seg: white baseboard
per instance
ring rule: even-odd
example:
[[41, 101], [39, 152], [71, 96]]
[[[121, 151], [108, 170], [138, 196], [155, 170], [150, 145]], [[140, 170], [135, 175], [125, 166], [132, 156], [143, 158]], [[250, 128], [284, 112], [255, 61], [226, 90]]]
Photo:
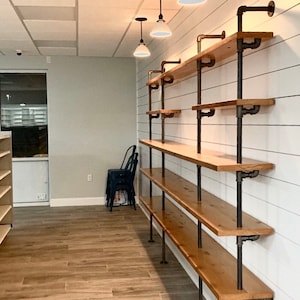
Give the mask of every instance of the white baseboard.
[[100, 205], [104, 205], [105, 203], [105, 197], [94, 197], [92, 198], [55, 198], [50, 200], [50, 205], [51, 207], [70, 206], [81, 206]]
[[22, 207], [37, 206], [49, 206], [49, 202], [48, 201], [44, 202], [46, 201], [40, 202], [37, 201], [33, 202], [15, 202], [13, 203], [13, 207]]

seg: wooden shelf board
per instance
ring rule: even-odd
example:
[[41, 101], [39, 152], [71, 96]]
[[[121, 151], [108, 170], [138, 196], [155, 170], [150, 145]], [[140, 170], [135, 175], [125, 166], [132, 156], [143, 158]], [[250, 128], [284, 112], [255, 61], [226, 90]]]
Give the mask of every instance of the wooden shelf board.
[[10, 155], [10, 151], [0, 151], [0, 158], [5, 157], [5, 156]]
[[10, 230], [11, 229], [11, 225], [0, 225], [0, 245]]
[[213, 151], [209, 151], [203, 150], [200, 155], [196, 150], [196, 146], [191, 146], [169, 141], [162, 142], [157, 140], [151, 140], [141, 139], [140, 143], [157, 150], [165, 153], [185, 160], [210, 169], [217, 171], [242, 171], [265, 170], [269, 170], [274, 168], [273, 164], [266, 162], [259, 161], [251, 159], [243, 159], [243, 163], [237, 163], [235, 156], [225, 154]]
[[11, 170], [0, 170], [0, 180], [4, 179], [6, 177], [10, 174], [11, 174]]
[[11, 190], [11, 186], [0, 186], [0, 198], [2, 198], [7, 192]]
[[1, 132], [0, 136], [0, 140], [10, 139], [11, 138], [11, 134], [9, 133], [5, 133]]
[[214, 109], [221, 109], [234, 108], [237, 106], [244, 106], [244, 107], [256, 105], [263, 106], [270, 106], [275, 104], [275, 99], [273, 98], [269, 98], [265, 99], [238, 99], [225, 101], [219, 102], [202, 104], [193, 106], [192, 109], [193, 110]]
[[260, 38], [264, 41], [273, 38], [273, 32], [238, 32], [216, 43], [212, 46], [206, 49], [182, 63], [167, 71], [160, 75], [155, 77], [148, 81], [147, 86], [155, 85], [159, 84], [163, 78], [172, 78], [177, 81], [182, 79], [187, 78], [195, 74], [197, 70], [197, 61], [201, 59], [210, 58], [214, 58], [218, 62], [230, 57], [236, 54], [237, 45], [236, 43], [237, 39], [244, 39], [244, 41], [249, 42], [253, 41], [254, 38]]
[[156, 110], [145, 112], [149, 115], [153, 115], [160, 114], [164, 115], [177, 114], [181, 113], [181, 110], [177, 109], [158, 109], [160, 110]]
[[237, 266], [236, 259], [232, 256], [206, 233], [202, 231], [202, 242], [203, 248], [198, 248], [197, 237], [198, 236], [197, 225], [190, 220], [187, 216], [167, 200], [165, 204], [166, 208], [163, 212], [161, 206], [161, 197], [148, 198], [140, 196], [141, 203], [153, 214], [153, 216], [198, 274], [218, 299], [225, 300], [268, 299], [273, 299], [273, 292], [260, 280], [251, 272], [247, 268], [243, 267], [243, 290], [237, 290], [236, 270]]
[[1, 205], [0, 208], [0, 223], [3, 219], [12, 208], [12, 206], [10, 205]]
[[177, 202], [190, 213], [199, 220], [214, 233], [219, 236], [238, 236], [261, 235], [268, 235], [273, 233], [274, 231], [271, 227], [250, 216], [249, 214], [243, 213], [243, 228], [236, 227], [236, 208], [228, 203], [211, 194], [203, 190], [201, 192], [202, 196], [200, 201], [197, 200], [197, 187], [193, 184], [172, 172], [168, 170], [165, 170], [165, 177], [162, 176], [162, 168], [154, 168], [152, 169], [140, 169], [140, 172], [148, 178]]

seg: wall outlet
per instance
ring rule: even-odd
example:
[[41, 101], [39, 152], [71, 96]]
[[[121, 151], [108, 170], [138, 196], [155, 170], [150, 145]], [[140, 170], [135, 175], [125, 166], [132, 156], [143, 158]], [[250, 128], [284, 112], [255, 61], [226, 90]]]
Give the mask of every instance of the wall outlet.
[[45, 193], [41, 193], [37, 194], [37, 200], [42, 201], [48, 200], [47, 199], [47, 194]]
[[92, 174], [88, 174], [87, 177], [87, 181], [91, 182], [93, 179], [93, 178]]

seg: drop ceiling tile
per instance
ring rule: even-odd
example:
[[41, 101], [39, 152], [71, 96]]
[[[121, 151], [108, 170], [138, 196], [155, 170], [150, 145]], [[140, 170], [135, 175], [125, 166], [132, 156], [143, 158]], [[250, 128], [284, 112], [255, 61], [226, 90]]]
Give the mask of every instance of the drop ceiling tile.
[[38, 55], [40, 54], [35, 46], [31, 40], [21, 40], [15, 41], [17, 40], [12, 41], [11, 39], [9, 40], [1, 40], [1, 51], [6, 55], [16, 55], [16, 50], [18, 49], [22, 49], [23, 54], [26, 55]]
[[75, 20], [76, 18], [76, 12], [74, 7], [49, 7], [37, 6], [33, 7], [29, 6], [18, 6], [17, 9], [22, 19], [27, 20], [25, 19], [32, 20]]
[[58, 41], [50, 40], [52, 41], [44, 40], [35, 40], [35, 45], [40, 48], [41, 47], [56, 47], [56, 48], [60, 47], [71, 48], [76, 48], [77, 44], [77, 42], [75, 41], [68, 41], [62, 40]]
[[[15, 53], [16, 46], [21, 49], [27, 49], [28, 53], [39, 53], [43, 55], [56, 55], [61, 51], [62, 55], [103, 56], [132, 57], [132, 52], [140, 40], [140, 28], [139, 23], [135, 21], [135, 17], [147, 17], [148, 21], [143, 24], [143, 37], [147, 45], [151, 47], [152, 38], [148, 35], [159, 15], [159, 0], [153, 0], [55, 0], [0, 0], [0, 53]], [[163, 0], [162, 10], [165, 21], [172, 25], [172, 20], [181, 9], [176, 0]], [[1, 40], [5, 41], [5, 51]]]
[[[162, 13], [167, 10], [179, 10], [183, 6], [178, 4], [177, 0], [163, 0], [162, 3]], [[160, 2], [157, 0], [144, 0], [143, 2], [143, 6], [141, 6], [145, 9], [157, 9], [158, 13], [159, 13], [160, 6]]]
[[[109, 0], [111, 1], [103, 0], [78, 0], [78, 5], [80, 8], [85, 7], [89, 7], [93, 6], [94, 8], [97, 7], [105, 10], [111, 8], [117, 9], [132, 8], [136, 9], [145, 1], [143, 0], [127, 0], [123, 1], [117, 0]], [[149, 0], [152, 1], [154, 0]]]
[[40, 51], [42, 55], [48, 56], [61, 55], [72, 56], [76, 56], [77, 54], [77, 50], [76, 48], [68, 47], [39, 47], [39, 51]]
[[22, 23], [16, 14], [13, 8], [9, 5], [3, 5], [3, 3], [2, 3], [0, 11], [0, 40], [10, 40], [8, 39], [15, 40], [29, 40], [30, 38], [24, 27]]
[[16, 6], [52, 6], [71, 7], [75, 7], [76, 2], [75, 1], [75, 0], [33, 0], [12, 0], [12, 3]]
[[48, 20], [50, 21], [40, 20], [25, 20], [24, 22], [34, 40], [76, 40], [76, 21], [54, 21]]

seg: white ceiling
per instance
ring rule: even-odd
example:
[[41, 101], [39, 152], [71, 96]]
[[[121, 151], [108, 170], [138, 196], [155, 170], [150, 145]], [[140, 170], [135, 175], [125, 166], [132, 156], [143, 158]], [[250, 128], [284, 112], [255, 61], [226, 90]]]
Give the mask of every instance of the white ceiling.
[[[116, 57], [132, 57], [132, 54], [140, 39], [140, 23], [135, 21], [135, 17], [147, 17], [148, 21], [143, 23], [143, 37], [146, 43], [150, 42], [149, 32], [158, 18], [159, 12], [159, 0], [34, 0], [0, 0], [0, 55], [16, 55], [16, 50], [21, 49], [24, 55], [43, 55], [47, 56], [62, 55]], [[181, 7], [176, 0], [162, 0], [162, 12], [167, 24], [177, 14]]]

